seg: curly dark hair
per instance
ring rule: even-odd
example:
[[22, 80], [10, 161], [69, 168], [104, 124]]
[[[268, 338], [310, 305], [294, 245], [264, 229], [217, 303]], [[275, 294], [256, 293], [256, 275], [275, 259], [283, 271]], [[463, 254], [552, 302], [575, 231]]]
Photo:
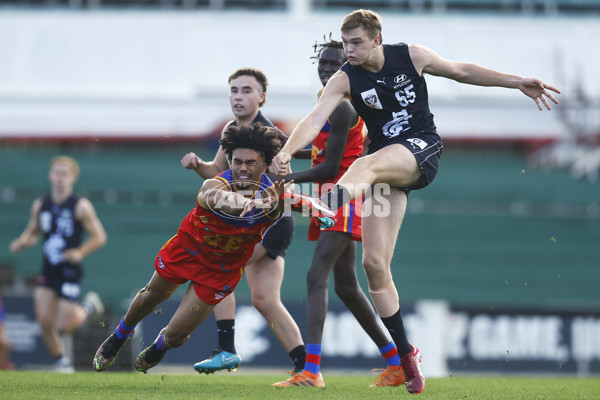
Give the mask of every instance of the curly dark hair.
[[329, 41], [325, 34], [323, 38], [323, 43], [319, 43], [315, 42], [313, 46], [315, 55], [310, 58], [315, 60], [313, 63], [319, 60], [324, 49], [328, 48], [343, 49], [343, 44], [341, 41], [337, 41], [332, 39], [332, 34], [330, 31], [329, 36]]
[[268, 166], [270, 165], [273, 159], [281, 148], [281, 145], [276, 130], [266, 126], [258, 122], [250, 124], [230, 125], [225, 131], [220, 143], [228, 159], [231, 160], [233, 151], [239, 148], [251, 149], [260, 152]]

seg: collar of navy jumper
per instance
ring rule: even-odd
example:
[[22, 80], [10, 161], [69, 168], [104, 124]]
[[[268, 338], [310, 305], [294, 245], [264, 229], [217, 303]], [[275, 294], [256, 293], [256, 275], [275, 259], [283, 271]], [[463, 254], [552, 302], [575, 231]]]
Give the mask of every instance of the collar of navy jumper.
[[[257, 116], [253, 119], [252, 123], [260, 122], [263, 126], [271, 127], [275, 127], [273, 123], [261, 113], [259, 109]], [[233, 120], [231, 124], [232, 125], [237, 126], [237, 120]]]

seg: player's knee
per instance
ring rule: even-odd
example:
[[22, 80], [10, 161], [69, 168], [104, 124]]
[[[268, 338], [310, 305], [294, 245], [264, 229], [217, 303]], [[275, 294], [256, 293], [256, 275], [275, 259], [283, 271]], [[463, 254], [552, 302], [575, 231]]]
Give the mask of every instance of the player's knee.
[[370, 276], [375, 277], [382, 274], [385, 274], [388, 269], [388, 264], [380, 255], [372, 253], [364, 253], [362, 261], [363, 267], [368, 277]]
[[165, 343], [168, 348], [176, 348], [181, 346], [187, 342], [189, 340], [190, 336], [189, 334], [184, 334], [176, 332], [174, 333], [165, 334]]
[[373, 162], [377, 160], [373, 157], [365, 156], [366, 157], [361, 157], [356, 160], [355, 161], [349, 168], [355, 169], [359, 169], [363, 170], [364, 169], [368, 169], [373, 163]]
[[262, 314], [268, 313], [270, 309], [276, 306], [280, 301], [280, 299], [276, 297], [272, 297], [268, 296], [263, 293], [252, 293], [252, 303], [255, 308]]
[[159, 304], [168, 298], [168, 296], [164, 296], [162, 293], [158, 293], [147, 286], [138, 292], [138, 296], [140, 296], [144, 306], [155, 306]]
[[[349, 169], [360, 172], [361, 176], [365, 177], [369, 176], [369, 177], [373, 178], [375, 174], [374, 170], [378, 161], [378, 159], [374, 157], [367, 156], [359, 158], [351, 165]], [[366, 180], [369, 181], [371, 180]]]
[[328, 276], [326, 275], [324, 276], [318, 271], [309, 270], [307, 277], [307, 288], [308, 292], [317, 291], [327, 289], [328, 285]]
[[351, 300], [355, 298], [357, 294], [357, 290], [358, 288], [354, 285], [350, 285], [346, 283], [340, 283], [336, 282], [335, 285], [335, 292], [338, 297], [339, 298], [344, 302], [347, 300]]

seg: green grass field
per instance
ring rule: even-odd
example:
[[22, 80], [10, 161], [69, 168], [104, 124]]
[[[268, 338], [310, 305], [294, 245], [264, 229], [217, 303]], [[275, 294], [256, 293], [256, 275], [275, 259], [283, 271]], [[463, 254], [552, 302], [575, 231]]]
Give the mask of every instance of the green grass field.
[[410, 398], [429, 399], [508, 399], [531, 400], [539, 399], [568, 400], [600, 399], [600, 379], [583, 379], [564, 377], [533, 378], [525, 377], [456, 377], [437, 379], [428, 379], [425, 390], [420, 395], [409, 395], [403, 386], [394, 388], [368, 388], [373, 377], [365, 375], [325, 375], [326, 388], [274, 388], [269, 384], [282, 379], [283, 375], [241, 373], [237, 372], [211, 375], [175, 374], [106, 373], [80, 372], [70, 375], [36, 372], [0, 372], [0, 398], [4, 400], [13, 399], [130, 399], [193, 400], [216, 399], [311, 399], [370, 399]]

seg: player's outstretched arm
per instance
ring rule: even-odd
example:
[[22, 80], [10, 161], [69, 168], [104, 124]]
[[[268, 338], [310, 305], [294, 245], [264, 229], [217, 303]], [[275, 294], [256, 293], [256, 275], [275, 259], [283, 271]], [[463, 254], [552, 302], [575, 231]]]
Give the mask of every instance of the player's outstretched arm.
[[245, 199], [246, 201], [244, 209], [240, 215], [242, 217], [254, 209], [260, 208], [266, 211], [272, 218], [277, 218], [283, 210], [284, 202], [280, 200], [285, 190], [291, 184], [286, 184], [284, 180], [273, 182], [273, 186], [264, 191], [262, 198]]
[[534, 100], [539, 110], [543, 110], [542, 103], [546, 109], [551, 110], [551, 106], [548, 102], [549, 98], [554, 104], [559, 104], [559, 102], [550, 91], [560, 94], [560, 90], [548, 84], [547, 84], [536, 78], [523, 78], [518, 87], [518, 89], [526, 95]]
[[347, 101], [342, 101], [329, 118], [330, 126], [330, 131], [327, 139], [325, 160], [316, 166], [306, 170], [294, 172], [281, 177], [287, 181], [293, 180], [299, 183], [305, 182], [320, 181], [334, 177], [338, 175], [342, 159], [345, 149], [350, 129], [358, 120], [358, 116], [351, 104]]
[[231, 191], [228, 186], [218, 179], [207, 179], [203, 184], [198, 194], [197, 199], [200, 205], [206, 208], [223, 212], [228, 214], [237, 215], [242, 211], [244, 206], [243, 197], [241, 194]]
[[289, 171], [288, 167], [291, 157], [291, 155], [302, 149], [316, 137], [329, 117], [334, 111], [342, 99], [349, 94], [349, 82], [348, 77], [343, 71], [337, 71], [328, 82], [323, 91], [322, 94], [310, 113], [302, 119], [294, 129], [287, 142], [280, 152], [274, 159], [271, 166], [277, 175], [286, 175]]
[[[229, 167], [226, 156], [221, 146], [219, 148], [213, 160], [209, 162], [203, 160], [194, 153], [192, 152], [188, 153], [181, 159], [181, 163], [184, 168], [193, 170], [204, 179], [210, 179], [218, 175], [228, 169]], [[231, 121], [224, 126], [221, 135], [222, 138], [223, 132], [231, 125]]]
[[[200, 205], [206, 208], [220, 211], [227, 214], [243, 216], [253, 209], [257, 208], [270, 209], [272, 204], [276, 203], [278, 199], [270, 194], [266, 194], [264, 198], [248, 198], [238, 192], [232, 192], [229, 187], [220, 180], [216, 179], [209, 179], [204, 182], [197, 198]], [[275, 188], [283, 193], [283, 189], [279, 187], [283, 187], [283, 183], [274, 185]]]
[[216, 161], [208, 162], [204, 161], [194, 153], [190, 152], [185, 155], [181, 160], [181, 164], [184, 168], [193, 170], [200, 176], [205, 179], [209, 179], [214, 177], [222, 172], [228, 168], [226, 166], [225, 169], [221, 169], [220, 165]]
[[539, 110], [543, 110], [542, 105], [549, 110], [551, 109], [548, 99], [557, 105], [559, 102], [551, 92], [560, 94], [560, 90], [535, 78], [528, 78], [517, 75], [504, 73], [475, 64], [455, 61], [444, 58], [439, 55], [432, 50], [423, 46], [411, 44], [409, 48], [410, 55], [417, 72], [421, 73], [426, 73], [437, 76], [445, 77], [463, 83], [481, 86], [493, 86], [518, 89], [526, 95], [534, 100]]

